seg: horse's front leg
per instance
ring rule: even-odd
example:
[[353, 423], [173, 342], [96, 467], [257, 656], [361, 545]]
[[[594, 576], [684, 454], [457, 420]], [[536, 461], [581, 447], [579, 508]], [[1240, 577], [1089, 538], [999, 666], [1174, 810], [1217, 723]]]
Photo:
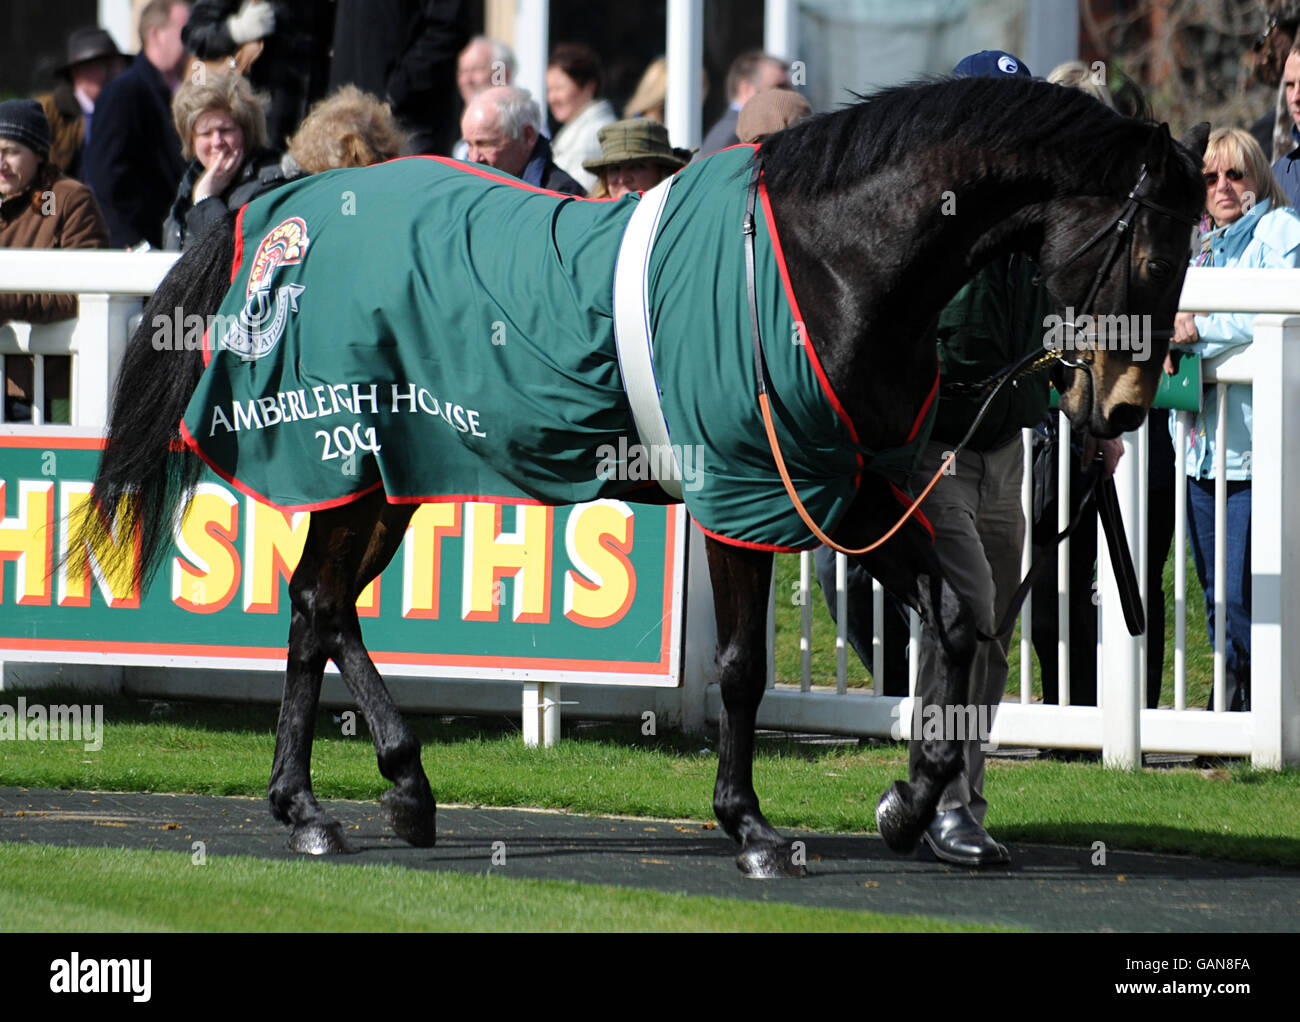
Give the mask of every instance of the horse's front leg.
[[714, 811], [721, 825], [742, 847], [736, 865], [750, 877], [806, 876], [806, 867], [797, 861], [794, 849], [763, 816], [753, 785], [752, 767], [756, 713], [765, 688], [767, 637], [767, 606], [773, 555], [706, 540], [717, 622], [717, 660], [722, 701], [718, 770], [714, 796]]
[[[914, 849], [935, 815], [936, 806], [948, 785], [961, 774], [964, 762], [961, 742], [945, 732], [942, 738], [911, 738], [911, 781], [895, 781], [877, 804], [876, 817], [878, 830], [888, 847], [897, 852], [908, 852]], [[929, 574], [919, 576], [910, 600], [928, 627], [938, 636], [933, 658], [932, 705], [940, 707], [965, 706], [968, 698], [969, 680], [976, 639], [974, 615], [933, 559]]]
[[[927, 704], [957, 706], [967, 703], [970, 673], [976, 646], [975, 613], [945, 575], [929, 531], [913, 517], [888, 543], [854, 560], [889, 591], [915, 608], [937, 639], [930, 662], [931, 676], [922, 682]], [[911, 741], [911, 780], [894, 782], [881, 799], [876, 809], [877, 828], [890, 849], [904, 853], [914, 848], [930, 823], [945, 788], [962, 773], [963, 761], [962, 743], [946, 733], [939, 739], [916, 737]], [[884, 482], [867, 478], [836, 533], [837, 542], [852, 548], [864, 547], [892, 527], [903, 508]]]

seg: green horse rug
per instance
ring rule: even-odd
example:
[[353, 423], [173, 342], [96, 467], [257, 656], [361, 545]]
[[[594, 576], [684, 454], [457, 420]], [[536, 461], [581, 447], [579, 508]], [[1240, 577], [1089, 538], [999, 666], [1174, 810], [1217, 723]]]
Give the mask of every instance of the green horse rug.
[[[489, 168], [425, 156], [319, 174], [282, 187], [246, 206], [239, 217], [231, 291], [206, 333], [207, 369], [181, 423], [184, 440], [210, 467], [244, 492], [283, 509], [308, 510], [340, 505], [381, 487], [392, 502], [471, 501], [565, 505], [606, 497], [655, 502], [671, 499], [654, 481], [661, 476], [708, 535], [771, 550], [817, 545], [785, 495], [759, 416], [744, 263], [744, 217], [752, 147], [736, 147], [692, 164], [654, 192], [658, 204], [630, 276], [639, 283], [648, 357], [639, 392], [658, 397], [657, 441], [643, 437], [631, 408], [615, 339], [615, 271], [628, 227], [643, 199], [583, 200], [539, 190]], [[913, 429], [910, 448], [882, 455], [862, 449], [808, 342], [761, 186], [756, 235], [756, 298], [778, 436], [794, 486], [817, 521], [830, 531], [853, 500], [863, 468], [903, 480], [925, 440], [933, 401]]]

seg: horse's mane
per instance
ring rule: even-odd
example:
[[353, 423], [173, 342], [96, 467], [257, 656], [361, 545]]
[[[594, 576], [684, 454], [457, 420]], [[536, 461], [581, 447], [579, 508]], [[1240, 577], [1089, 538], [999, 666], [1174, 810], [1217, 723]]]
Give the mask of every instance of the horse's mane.
[[840, 110], [808, 119], [768, 138], [755, 156], [771, 193], [816, 197], [836, 192], [917, 152], [938, 145], [977, 148], [993, 152], [1038, 153], [1063, 169], [1073, 165], [1086, 193], [1107, 194], [1131, 186], [1135, 170], [1150, 146], [1154, 125], [1121, 116], [1079, 90], [1023, 78], [957, 78], [920, 81], [887, 89]]

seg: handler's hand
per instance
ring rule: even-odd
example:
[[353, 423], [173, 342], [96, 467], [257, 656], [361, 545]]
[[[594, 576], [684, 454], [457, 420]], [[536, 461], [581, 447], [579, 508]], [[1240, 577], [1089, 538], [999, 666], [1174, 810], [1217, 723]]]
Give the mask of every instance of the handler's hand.
[[1194, 343], [1199, 340], [1199, 333], [1196, 327], [1194, 314], [1181, 312], [1176, 314], [1175, 319], [1173, 336], [1171, 340], [1173, 344], [1185, 344]]
[[1090, 465], [1099, 452], [1103, 460], [1102, 471], [1102, 479], [1111, 478], [1124, 451], [1124, 446], [1122, 441], [1118, 439], [1099, 439], [1087, 434], [1084, 439], [1082, 456], [1084, 467]]

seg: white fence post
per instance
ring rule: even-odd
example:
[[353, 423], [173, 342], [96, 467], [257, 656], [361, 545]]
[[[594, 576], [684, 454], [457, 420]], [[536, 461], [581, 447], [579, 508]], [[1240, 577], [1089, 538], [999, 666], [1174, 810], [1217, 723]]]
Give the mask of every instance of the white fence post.
[[117, 375], [129, 336], [130, 319], [141, 309], [141, 300], [137, 297], [92, 293], [79, 296], [79, 314], [72, 336], [74, 354], [72, 391], [73, 425], [100, 427], [106, 426]]
[[669, 87], [667, 92], [665, 110], [668, 131], [673, 144], [682, 147], [699, 146], [702, 136], [702, 102], [700, 94], [700, 71], [703, 65], [703, 30], [704, 8], [703, 0], [668, 0], [666, 23], [666, 55]]
[[[1104, 765], [1115, 768], [1134, 769], [1141, 765], [1140, 712], [1144, 682], [1139, 677], [1141, 658], [1139, 649], [1145, 638], [1130, 635], [1127, 628], [1115, 576], [1105, 542], [1098, 544], [1098, 568], [1101, 599], [1102, 669], [1103, 731], [1102, 753]], [[1124, 433], [1124, 454], [1115, 470], [1114, 479], [1120, 509], [1134, 566], [1143, 562], [1146, 553], [1139, 549], [1140, 531], [1137, 526], [1138, 491], [1147, 484], [1140, 476], [1140, 460], [1137, 448], [1137, 433]]]
[[1252, 762], [1258, 768], [1275, 768], [1300, 761], [1300, 547], [1293, 532], [1300, 495], [1300, 407], [1300, 317], [1269, 315], [1255, 319], [1254, 348], [1251, 559], [1252, 584], [1251, 667], [1251, 716], [1255, 719]]
[[717, 670], [715, 658], [716, 636], [713, 596], [707, 560], [705, 536], [699, 529], [688, 524], [686, 602], [682, 667], [681, 716], [683, 729], [689, 733], [699, 733], [705, 730], [707, 718], [708, 686], [717, 684]]

